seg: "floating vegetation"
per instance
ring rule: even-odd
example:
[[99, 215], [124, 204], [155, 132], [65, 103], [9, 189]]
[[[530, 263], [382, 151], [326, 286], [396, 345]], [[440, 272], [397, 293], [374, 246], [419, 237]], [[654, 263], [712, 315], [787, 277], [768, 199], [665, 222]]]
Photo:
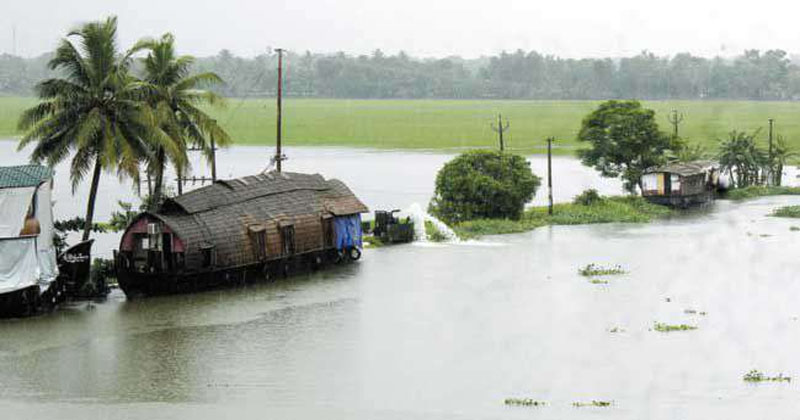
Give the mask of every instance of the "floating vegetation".
[[684, 312], [686, 314], [695, 315], [699, 315], [703, 316], [707, 315], [707, 312], [703, 311], [698, 311], [694, 309], [685, 309]]
[[613, 401], [593, 400], [590, 402], [573, 402], [573, 406], [576, 407], [608, 407], [612, 405], [613, 405]]
[[790, 226], [789, 230], [794, 232], [799, 231], [800, 231], [800, 227], [796, 226]]
[[774, 210], [771, 214], [771, 216], [779, 217], [796, 218], [800, 218], [800, 206], [797, 205], [793, 206], [787, 206], [778, 208]]
[[751, 186], [743, 188], [736, 188], [728, 191], [721, 197], [723, 198], [735, 200], [741, 200], [766, 196], [783, 195], [800, 195], [800, 187], [774, 186]]
[[696, 330], [697, 328], [696, 326], [686, 325], [687, 324], [673, 325], [656, 322], [652, 329], [659, 332], [664, 332], [683, 331]]
[[608, 280], [594, 279], [594, 278], [588, 281], [592, 284], [603, 284], [605, 285], [609, 283]]
[[580, 275], [589, 277], [590, 276], [618, 275], [625, 274], [627, 273], [621, 266], [617, 265], [610, 267], [605, 267], [591, 263], [579, 269], [578, 271]]
[[757, 383], [760, 382], [791, 382], [791, 377], [785, 376], [781, 373], [776, 376], [771, 377], [757, 370], [753, 369], [743, 376], [743, 380], [747, 382]]
[[625, 332], [625, 329], [620, 327], [614, 327], [610, 329], [607, 331], [610, 333], [620, 333]]
[[506, 398], [504, 401], [504, 405], [517, 406], [534, 407], [545, 406], [546, 402], [542, 401], [534, 400], [530, 398]]

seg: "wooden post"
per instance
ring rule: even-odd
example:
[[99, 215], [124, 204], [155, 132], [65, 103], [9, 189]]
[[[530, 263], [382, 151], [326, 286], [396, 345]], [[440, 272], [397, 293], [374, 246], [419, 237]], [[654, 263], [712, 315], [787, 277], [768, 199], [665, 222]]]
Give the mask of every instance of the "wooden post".
[[549, 203], [548, 208], [548, 214], [551, 215], [553, 214], [553, 204], [552, 181], [552, 163], [551, 154], [552, 156], [551, 146], [554, 139], [552, 136], [547, 139], [547, 162], [548, 184], [548, 199]]
[[278, 63], [277, 108], [277, 121], [276, 144], [276, 153], [275, 157], [276, 161], [276, 168], [278, 172], [281, 172], [282, 168], [281, 160], [282, 161], [281, 143], [282, 131], [282, 63], [283, 49], [279, 48], [275, 50], [278, 54]]
[[503, 125], [502, 120], [502, 115], [498, 113], [498, 121], [497, 126], [491, 124], [492, 129], [499, 134], [499, 139], [500, 151], [503, 152], [504, 150], [504, 140], [503, 136], [504, 132], [508, 130], [510, 124], [507, 120], [505, 125]]
[[683, 115], [679, 114], [677, 110], [673, 109], [671, 115], [672, 116], [668, 116], [668, 120], [673, 126], [673, 137], [678, 139], [679, 133], [679, 125], [683, 120]]
[[216, 153], [215, 140], [213, 134], [210, 136], [211, 146], [211, 167], [212, 183], [216, 182], [217, 178], [216, 165], [216, 158], [215, 151]]

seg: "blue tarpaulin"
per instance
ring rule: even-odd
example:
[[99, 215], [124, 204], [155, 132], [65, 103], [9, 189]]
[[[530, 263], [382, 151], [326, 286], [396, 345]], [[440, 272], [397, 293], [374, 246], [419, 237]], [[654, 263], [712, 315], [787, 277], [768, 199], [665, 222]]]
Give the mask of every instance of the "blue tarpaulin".
[[337, 249], [343, 249], [353, 247], [362, 247], [362, 240], [361, 217], [359, 213], [354, 215], [335, 217], [335, 242]]

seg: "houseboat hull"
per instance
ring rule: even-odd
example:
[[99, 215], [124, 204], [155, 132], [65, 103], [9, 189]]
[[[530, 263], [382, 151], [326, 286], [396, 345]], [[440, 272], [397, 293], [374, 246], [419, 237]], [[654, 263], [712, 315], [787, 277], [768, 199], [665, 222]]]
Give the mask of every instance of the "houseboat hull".
[[121, 262], [119, 255], [117, 262], [117, 278], [120, 288], [130, 300], [152, 296], [191, 293], [214, 289], [239, 286], [260, 282], [264, 282], [326, 268], [334, 265], [356, 261], [361, 257], [361, 251], [357, 248], [351, 248], [343, 252], [333, 249], [321, 250], [268, 261], [233, 267], [219, 267], [205, 271], [186, 273], [177, 272], [143, 273], [124, 269], [125, 264]]
[[661, 195], [647, 195], [643, 197], [650, 202], [656, 204], [669, 206], [679, 208], [689, 208], [689, 207], [701, 205], [709, 203], [713, 201], [715, 197], [715, 193], [712, 191], [707, 191], [702, 193], [689, 195], [673, 195], [669, 196]]

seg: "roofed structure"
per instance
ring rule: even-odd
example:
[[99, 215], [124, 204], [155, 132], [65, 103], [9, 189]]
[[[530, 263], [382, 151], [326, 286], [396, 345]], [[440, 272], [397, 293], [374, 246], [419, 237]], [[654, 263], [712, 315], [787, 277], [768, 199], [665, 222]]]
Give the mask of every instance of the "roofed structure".
[[[220, 181], [165, 201], [157, 211], [143, 213], [127, 228], [120, 245], [120, 254], [124, 259], [123, 267], [136, 272], [162, 273], [167, 272], [180, 273], [203, 272], [262, 264], [295, 256], [360, 246], [360, 214], [369, 210], [344, 183], [335, 179], [327, 180], [318, 174], [282, 173], [272, 172], [229, 180]], [[159, 253], [158, 262], [153, 262], [153, 252]]]
[[45, 166], [33, 164], [24, 165], [4, 167], [0, 167], [0, 189], [9, 188], [14, 188], [35, 187], [48, 180], [53, 177], [53, 170]]

